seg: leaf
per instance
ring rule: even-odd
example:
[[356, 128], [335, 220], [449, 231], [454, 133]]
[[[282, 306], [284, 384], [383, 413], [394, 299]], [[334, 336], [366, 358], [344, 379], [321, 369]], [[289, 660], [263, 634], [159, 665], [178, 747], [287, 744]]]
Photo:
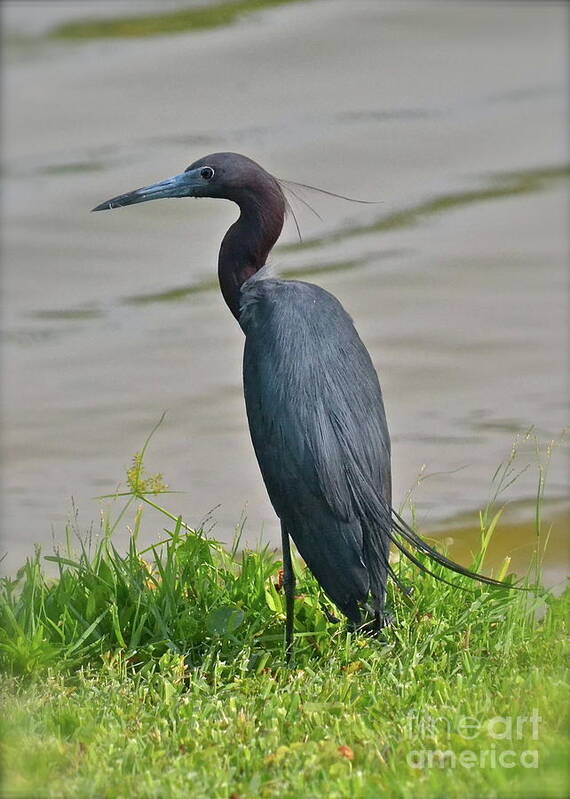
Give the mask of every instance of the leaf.
[[270, 610], [276, 613], [283, 614], [283, 609], [281, 599], [275, 588], [272, 583], [265, 586], [265, 597], [266, 603]]
[[99, 623], [108, 612], [108, 609], [105, 609], [89, 626], [83, 633], [77, 641], [66, 651], [65, 656], [67, 658], [82, 645], [85, 640], [95, 631]]
[[206, 628], [211, 635], [219, 636], [230, 635], [242, 624], [245, 616], [244, 612], [238, 607], [230, 605], [226, 605], [215, 609], [209, 613], [206, 619]]

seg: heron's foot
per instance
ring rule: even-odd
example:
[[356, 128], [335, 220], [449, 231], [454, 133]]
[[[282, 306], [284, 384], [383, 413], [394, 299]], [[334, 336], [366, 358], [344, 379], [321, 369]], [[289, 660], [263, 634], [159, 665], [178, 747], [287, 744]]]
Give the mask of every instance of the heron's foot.
[[292, 642], [291, 644], [285, 646], [284, 659], [286, 668], [292, 668], [294, 661], [294, 650]]
[[387, 627], [392, 627], [395, 622], [395, 618], [392, 612], [384, 610], [384, 611], [376, 613], [374, 621], [375, 627], [375, 631], [378, 632]]
[[364, 633], [366, 635], [378, 635], [386, 628], [393, 626], [395, 621], [394, 616], [391, 612], [385, 610], [381, 611], [369, 609], [373, 615], [373, 616], [358, 628], [360, 632]]
[[330, 623], [336, 624], [340, 623], [340, 619], [330, 612], [328, 608], [327, 609], [324, 605], [322, 606], [321, 607], [323, 612], [327, 619]]

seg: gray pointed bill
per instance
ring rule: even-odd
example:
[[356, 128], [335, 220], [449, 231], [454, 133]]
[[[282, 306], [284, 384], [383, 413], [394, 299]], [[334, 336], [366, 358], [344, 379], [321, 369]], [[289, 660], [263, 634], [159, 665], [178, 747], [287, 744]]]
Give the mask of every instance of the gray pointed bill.
[[172, 177], [156, 183], [112, 198], [96, 206], [92, 211], [107, 210], [163, 198], [179, 198], [196, 196], [196, 191], [204, 182], [200, 175], [200, 169], [195, 169]]

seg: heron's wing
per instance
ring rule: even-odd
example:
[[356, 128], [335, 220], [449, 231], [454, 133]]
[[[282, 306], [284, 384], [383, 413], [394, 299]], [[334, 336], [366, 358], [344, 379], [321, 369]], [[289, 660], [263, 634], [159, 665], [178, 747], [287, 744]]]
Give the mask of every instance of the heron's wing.
[[[268, 279], [257, 283], [244, 291], [245, 303], [240, 320], [247, 334], [244, 358], [244, 390], [252, 440], [272, 504], [311, 570], [329, 595], [344, 612], [366, 596], [371, 585], [370, 554], [355, 501], [364, 488], [357, 484], [363, 475], [390, 507], [390, 446], [379, 384], [373, 365], [346, 312], [333, 296], [312, 284]], [[387, 544], [377, 556], [387, 558]]]

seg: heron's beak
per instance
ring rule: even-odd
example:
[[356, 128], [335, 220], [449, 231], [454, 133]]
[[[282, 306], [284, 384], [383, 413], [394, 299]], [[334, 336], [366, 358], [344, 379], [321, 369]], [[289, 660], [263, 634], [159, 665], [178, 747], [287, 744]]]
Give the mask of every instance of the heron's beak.
[[117, 196], [98, 205], [91, 211], [100, 211], [149, 201], [164, 198], [177, 198], [197, 196], [197, 189], [204, 187], [204, 181], [200, 175], [200, 169], [195, 169], [142, 188]]

